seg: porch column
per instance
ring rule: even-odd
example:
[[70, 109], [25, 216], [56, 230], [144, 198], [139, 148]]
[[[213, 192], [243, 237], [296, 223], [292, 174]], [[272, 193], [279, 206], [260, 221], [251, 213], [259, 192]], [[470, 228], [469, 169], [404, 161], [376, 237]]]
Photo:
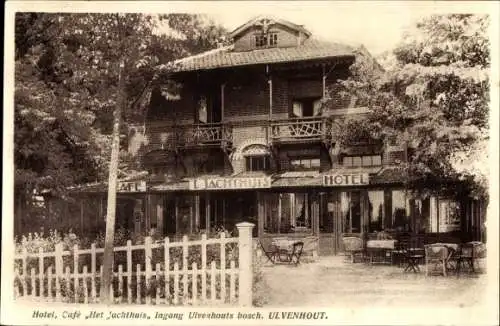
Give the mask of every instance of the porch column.
[[282, 194], [279, 194], [278, 197], [278, 233], [281, 233], [281, 229], [282, 213]]
[[320, 231], [319, 224], [319, 196], [317, 193], [313, 193], [311, 197], [312, 197], [312, 213], [311, 220], [313, 228], [313, 234], [319, 236]]
[[179, 234], [179, 199], [176, 195], [174, 202], [175, 200], [175, 233], [176, 235]]
[[322, 97], [325, 98], [326, 96], [326, 77], [327, 79], [325, 68], [325, 64], [322, 64]]
[[268, 78], [269, 99], [269, 122], [268, 127], [266, 133], [267, 143], [269, 144], [271, 136], [271, 124], [273, 113], [273, 101], [272, 82], [272, 77], [270, 74], [269, 67], [270, 66], [266, 65], [266, 74]]
[[260, 192], [257, 192], [257, 196], [258, 218], [258, 237], [262, 237], [264, 233], [265, 214], [264, 207], [264, 194]]
[[84, 222], [84, 199], [82, 196], [80, 199], [80, 229], [83, 234]]
[[210, 233], [211, 218], [210, 211], [211, 213], [210, 204], [210, 193], [208, 192], [206, 192], [205, 197], [205, 214], [206, 218], [205, 227], [207, 231], [207, 233]]
[[224, 88], [225, 90], [225, 85], [224, 83], [220, 85], [221, 97], [221, 122], [224, 122], [224, 117], [225, 99], [225, 95]]
[[270, 73], [269, 67], [270, 66], [266, 65], [266, 74], [268, 77], [269, 95], [269, 120], [273, 119], [272, 118], [273, 97], [272, 86], [272, 77]]
[[198, 193], [195, 197], [195, 205], [194, 220], [194, 224], [192, 228], [191, 227], [191, 232], [196, 232], [199, 230], [200, 224], [200, 196]]
[[165, 235], [163, 231], [164, 230], [163, 225], [163, 208], [164, 196], [162, 195], [158, 195], [156, 199], [156, 219], [157, 231], [160, 235], [165, 236]]

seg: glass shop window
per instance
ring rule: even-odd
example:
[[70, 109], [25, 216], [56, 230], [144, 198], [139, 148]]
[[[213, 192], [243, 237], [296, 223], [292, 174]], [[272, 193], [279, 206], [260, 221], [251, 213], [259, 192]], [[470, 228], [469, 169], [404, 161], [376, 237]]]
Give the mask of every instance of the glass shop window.
[[406, 195], [404, 191], [398, 190], [392, 190], [392, 228], [399, 232], [404, 231], [410, 231], [409, 203], [409, 199]]
[[267, 205], [267, 211], [270, 212], [266, 217], [265, 222], [264, 229], [266, 233], [282, 233], [305, 232], [311, 232], [311, 202], [309, 194], [305, 193], [280, 193], [273, 199], [268, 200]]
[[369, 225], [368, 226], [369, 232], [381, 232], [384, 228], [384, 193], [381, 189], [380, 191], [367, 191], [368, 197], [368, 221]]
[[361, 231], [361, 193], [360, 191], [354, 191], [350, 192], [341, 192], [341, 208], [343, 219], [343, 233], [360, 233]]
[[439, 199], [439, 232], [449, 232], [456, 231], [460, 230], [460, 207], [459, 203], [453, 200], [449, 199]]

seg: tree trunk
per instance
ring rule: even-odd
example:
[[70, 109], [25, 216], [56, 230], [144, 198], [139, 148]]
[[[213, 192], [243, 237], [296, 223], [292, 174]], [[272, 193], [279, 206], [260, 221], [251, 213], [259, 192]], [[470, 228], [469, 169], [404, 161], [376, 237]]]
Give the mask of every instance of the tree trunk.
[[113, 273], [114, 249], [115, 216], [116, 214], [116, 197], [118, 166], [120, 138], [120, 124], [122, 107], [124, 104], [124, 91], [125, 86], [123, 77], [124, 63], [123, 58], [119, 67], [119, 79], [117, 105], [114, 112], [113, 135], [112, 142], [111, 157], [109, 167], [108, 195], [106, 219], [106, 229], [103, 268], [103, 276], [100, 294], [102, 303], [111, 304], [111, 299], [110, 292], [112, 288]]

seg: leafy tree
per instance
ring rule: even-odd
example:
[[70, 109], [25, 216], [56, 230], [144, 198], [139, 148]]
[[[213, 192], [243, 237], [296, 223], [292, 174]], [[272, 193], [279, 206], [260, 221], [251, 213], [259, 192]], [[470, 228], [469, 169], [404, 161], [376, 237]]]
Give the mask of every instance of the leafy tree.
[[[473, 190], [479, 195], [486, 195], [485, 175], [477, 170], [464, 169], [459, 160], [466, 160], [479, 153], [475, 148], [482, 148], [487, 140], [488, 120], [489, 84], [488, 72], [490, 61], [487, 32], [489, 16], [460, 15], [436, 15], [422, 19], [415, 27], [391, 53], [386, 53], [382, 61], [386, 67], [385, 72], [375, 69], [372, 61], [366, 56], [361, 55], [352, 67], [352, 77], [342, 82], [344, 96], [355, 97], [357, 105], [369, 107], [369, 113], [355, 122], [373, 137], [388, 141], [396, 139], [409, 150], [409, 162], [401, 165], [407, 172], [407, 181], [410, 186], [425, 191], [435, 190], [437, 185], [457, 190], [456, 186], [461, 183], [465, 192]], [[343, 122], [345, 135], [337, 135], [336, 138], [349, 137], [347, 127], [353, 123], [351, 118]]]
[[[116, 95], [118, 70], [117, 63], [116, 41], [106, 35], [106, 27], [101, 21], [107, 15], [85, 14], [17, 13], [15, 21], [15, 145], [14, 150], [16, 201], [16, 215], [30, 215], [32, 194], [48, 191], [57, 196], [64, 196], [67, 186], [105, 180], [107, 175]], [[127, 55], [134, 58], [126, 66], [125, 95], [127, 104], [123, 114], [124, 119], [120, 129], [122, 136], [121, 148], [126, 148], [126, 139], [128, 124], [144, 121], [151, 88], [157, 85], [168, 85], [164, 79], [156, 78], [156, 65], [212, 48], [225, 33], [224, 29], [200, 15], [183, 15], [171, 14], [161, 16], [127, 15], [129, 26], [127, 32], [138, 36], [131, 40]], [[138, 168], [133, 159], [122, 149], [120, 153], [119, 170], [126, 174]], [[132, 30], [138, 24], [143, 24], [139, 31]], [[38, 219], [38, 215], [28, 219]]]
[[[168, 84], [163, 70], [161, 75], [157, 73], [156, 67], [160, 60], [170, 60], [189, 51], [204, 50], [224, 31], [201, 22], [201, 16], [169, 15], [160, 17], [138, 14], [49, 14], [24, 13], [16, 16], [16, 91], [15, 95], [16, 125], [16, 185], [26, 193], [36, 190], [46, 189], [63, 191], [68, 185], [87, 180], [102, 180], [108, 175], [108, 204], [106, 230], [104, 290], [109, 287], [113, 255], [112, 250], [116, 201], [116, 184], [119, 165], [120, 139], [128, 125], [122, 123], [122, 114], [130, 122], [144, 115], [153, 88]], [[179, 26], [181, 37], [156, 33], [161, 20], [169, 21], [171, 30]], [[102, 297], [106, 300], [108, 291], [104, 291]], [[85, 174], [78, 179], [78, 172]], [[90, 168], [81, 162], [89, 162]], [[203, 32], [206, 27], [209, 33]]]

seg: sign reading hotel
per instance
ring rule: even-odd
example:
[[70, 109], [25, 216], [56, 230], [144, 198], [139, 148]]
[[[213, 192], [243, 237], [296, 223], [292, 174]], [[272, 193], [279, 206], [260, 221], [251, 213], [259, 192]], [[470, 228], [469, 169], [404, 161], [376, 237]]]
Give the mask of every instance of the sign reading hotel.
[[146, 190], [146, 182], [144, 181], [138, 181], [134, 182], [119, 182], [118, 185], [118, 192], [145, 192]]
[[344, 186], [369, 185], [369, 177], [368, 173], [354, 173], [352, 174], [339, 174], [323, 175], [323, 186], [337, 187]]
[[215, 190], [238, 189], [248, 189], [267, 188], [271, 188], [271, 179], [268, 175], [263, 177], [232, 177], [198, 178], [189, 180], [189, 190]]

